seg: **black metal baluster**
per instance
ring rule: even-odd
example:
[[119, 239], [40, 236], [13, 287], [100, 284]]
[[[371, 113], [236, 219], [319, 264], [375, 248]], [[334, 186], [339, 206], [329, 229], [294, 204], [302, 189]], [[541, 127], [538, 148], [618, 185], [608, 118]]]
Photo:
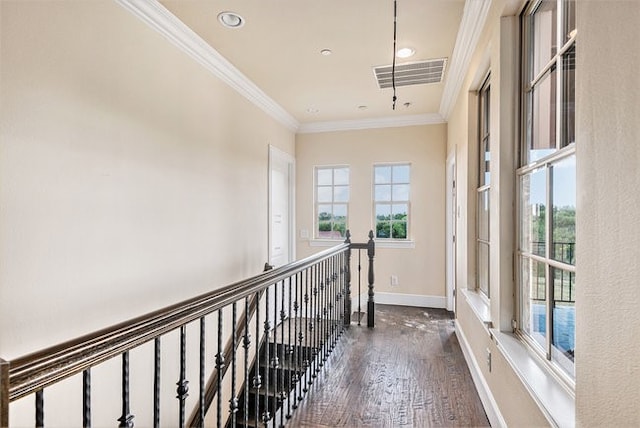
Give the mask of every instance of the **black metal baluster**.
[[318, 288], [317, 303], [316, 320], [318, 340], [318, 344], [317, 365], [316, 372], [320, 372], [323, 366], [324, 352], [324, 334], [325, 324], [322, 317], [324, 306], [325, 273], [325, 263], [323, 260], [318, 266], [318, 272], [317, 279], [319, 282]]
[[244, 397], [243, 420], [243, 426], [247, 427], [248, 423], [249, 405], [249, 390], [250, 386], [249, 377], [249, 349], [251, 344], [249, 332], [250, 327], [249, 318], [249, 297], [245, 297], [245, 301], [244, 320], [245, 326], [243, 342], [244, 354]]
[[205, 398], [206, 388], [205, 384], [206, 358], [206, 322], [204, 316], [200, 318], [199, 357], [199, 418], [201, 426], [204, 426], [205, 414], [205, 405], [206, 407]]
[[259, 294], [255, 296], [257, 301], [256, 308], [256, 317], [255, 332], [256, 336], [255, 357], [255, 372], [253, 380], [253, 387], [255, 392], [256, 398], [254, 405], [254, 418], [257, 425], [260, 419], [259, 406], [259, 400], [258, 398], [261, 386], [260, 365], [260, 300]]
[[44, 427], [44, 393], [43, 388], [35, 392], [35, 427]]
[[324, 348], [324, 353], [321, 359], [326, 362], [329, 355], [329, 291], [331, 288], [331, 277], [329, 274], [330, 260], [328, 259], [324, 261], [324, 286], [322, 300], [322, 314], [324, 330], [323, 339], [322, 337]]
[[301, 386], [305, 394], [308, 390], [307, 386], [309, 381], [308, 375], [309, 361], [310, 343], [309, 314], [309, 284], [310, 268], [305, 269], [304, 282], [304, 332], [303, 337], [305, 345], [303, 365], [304, 371], [304, 380], [301, 380]]
[[284, 322], [286, 318], [285, 305], [286, 290], [285, 285], [285, 280], [283, 279], [282, 283], [281, 306], [280, 316], [281, 334], [281, 345], [275, 349], [280, 349], [280, 358], [279, 383], [280, 387], [279, 396], [280, 404], [282, 409], [280, 418], [281, 422], [281, 426], [284, 426], [284, 407], [285, 391], [284, 387], [285, 367], [284, 368], [285, 360], [285, 355], [287, 351], [285, 344], [285, 324]]
[[308, 383], [312, 384], [316, 375], [316, 358], [315, 358], [317, 351], [317, 329], [313, 327], [316, 319], [316, 311], [315, 307], [316, 303], [317, 289], [316, 283], [317, 277], [317, 266], [311, 266], [310, 279], [310, 308], [311, 312], [310, 317], [310, 323], [311, 345], [310, 368], [311, 378]]
[[264, 381], [265, 389], [265, 403], [264, 410], [262, 414], [262, 421], [266, 426], [271, 417], [269, 411], [269, 373], [270, 366], [269, 351], [269, 334], [270, 330], [269, 313], [269, 287], [267, 287], [265, 291], [265, 310], [264, 333], [264, 342], [265, 352], [264, 359], [265, 383]]
[[274, 301], [273, 316], [274, 320], [273, 333], [273, 356], [271, 360], [271, 367], [273, 370], [273, 391], [272, 410], [273, 426], [276, 427], [276, 415], [279, 398], [278, 385], [279, 387], [278, 376], [279, 370], [277, 370], [279, 366], [278, 349], [278, 324], [277, 326], [278, 318], [278, 283], [274, 283]]
[[129, 382], [130, 378], [129, 367], [129, 355], [128, 351], [122, 352], [122, 414], [118, 421], [120, 422], [119, 427], [132, 428], [134, 425], [133, 421], [134, 417], [130, 412], [130, 395]]
[[233, 301], [232, 306], [232, 344], [231, 367], [231, 393], [230, 406], [231, 426], [236, 427], [237, 414], [238, 408], [238, 399], [236, 395], [237, 360], [236, 350], [237, 342], [236, 332], [237, 324], [237, 302]]
[[222, 309], [218, 309], [218, 314], [217, 346], [217, 352], [215, 362], [215, 366], [218, 374], [217, 391], [217, 407], [216, 422], [217, 428], [221, 428], [222, 424], [222, 389], [223, 369], [225, 365], [224, 354], [222, 343], [223, 327], [223, 316]]
[[300, 355], [302, 343], [302, 337], [298, 337], [300, 333], [298, 327], [301, 322], [301, 317], [299, 311], [301, 309], [300, 302], [300, 294], [299, 292], [300, 288], [301, 272], [297, 272], [296, 276], [294, 290], [295, 288], [295, 298], [293, 307], [294, 313], [294, 327], [293, 344], [294, 348], [293, 361], [293, 366], [295, 369], [295, 374], [293, 380], [293, 393], [294, 401], [292, 405], [292, 409], [296, 409], [299, 395], [298, 394], [301, 373], [300, 366]]
[[154, 428], [160, 428], [160, 381], [161, 359], [161, 339], [158, 337], [154, 339], [154, 396], [153, 400], [154, 406], [153, 413], [154, 411], [154, 420], [153, 424]]
[[91, 427], [91, 369], [89, 368], [83, 371], [83, 396], [82, 400], [83, 408], [82, 414], [83, 416], [83, 427], [87, 428]]
[[177, 395], [176, 397], [179, 402], [179, 426], [182, 428], [185, 426], [185, 404], [188, 393], [188, 382], [186, 379], [186, 326], [184, 325], [180, 327], [180, 377], [178, 382], [176, 383], [177, 387], [176, 391]]
[[[293, 303], [292, 286], [292, 277], [288, 277], [288, 283], [289, 287], [288, 294], [288, 311], [289, 315], [287, 343], [287, 365], [289, 373], [287, 377], [287, 413], [286, 415], [287, 419], [291, 419], [291, 404], [290, 395], [292, 388], [292, 384], [295, 389], [295, 378], [297, 374], [297, 369], [295, 366], [295, 331], [294, 334], [294, 346], [291, 341], [292, 328], [291, 324], [292, 320], [292, 307]], [[293, 319], [294, 324], [296, 322], [295, 315]], [[294, 392], [294, 399], [295, 397], [295, 390]]]

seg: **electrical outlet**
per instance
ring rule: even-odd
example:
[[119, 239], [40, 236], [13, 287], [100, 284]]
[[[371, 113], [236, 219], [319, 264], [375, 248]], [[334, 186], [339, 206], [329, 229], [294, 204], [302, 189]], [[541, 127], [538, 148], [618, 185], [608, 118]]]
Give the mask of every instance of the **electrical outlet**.
[[399, 285], [398, 280], [398, 276], [396, 275], [391, 275], [390, 280], [390, 285], [393, 286], [397, 286]]
[[491, 371], [492, 366], [491, 355], [491, 351], [488, 347], [486, 350], [486, 359], [489, 371], [490, 373]]

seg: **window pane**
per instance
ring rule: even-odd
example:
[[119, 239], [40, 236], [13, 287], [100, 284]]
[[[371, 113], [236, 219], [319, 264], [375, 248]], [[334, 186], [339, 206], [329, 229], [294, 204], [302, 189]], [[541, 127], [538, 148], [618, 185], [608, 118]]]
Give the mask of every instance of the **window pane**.
[[408, 211], [408, 205], [406, 204], [393, 204], [392, 207], [393, 220], [405, 220], [407, 219]]
[[345, 221], [347, 216], [347, 205], [345, 204], [335, 204], [333, 207], [333, 220], [336, 221]]
[[533, 122], [531, 131], [532, 135], [528, 155], [528, 163], [539, 159], [553, 152], [556, 147], [556, 69], [554, 66], [551, 71], [542, 78], [533, 89], [533, 103], [532, 118]]
[[319, 205], [318, 208], [318, 220], [321, 221], [331, 221], [332, 219], [332, 205]]
[[318, 169], [317, 170], [317, 185], [331, 185], [332, 183], [332, 169], [330, 168], [320, 168]]
[[349, 200], [349, 187], [347, 186], [335, 186], [334, 189], [334, 202], [348, 202]]
[[563, 82], [562, 105], [562, 137], [561, 144], [563, 147], [575, 142], [575, 45], [573, 45], [562, 58], [563, 70]]
[[546, 228], [545, 220], [546, 218], [546, 169], [542, 168], [521, 177], [521, 250], [524, 252], [545, 256]]
[[532, 78], [540, 72], [541, 70], [557, 52], [557, 0], [546, 0], [541, 3], [534, 13], [532, 18], [533, 22], [533, 41], [533, 74]]
[[528, 258], [521, 258], [521, 280], [523, 295], [522, 306], [522, 329], [546, 350], [546, 284], [545, 265]]
[[410, 183], [410, 165], [397, 165], [393, 167], [393, 183]]
[[376, 185], [375, 188], [375, 200], [378, 201], [391, 201], [391, 185]]
[[574, 365], [573, 367], [575, 349], [575, 274], [571, 272], [559, 269], [552, 269], [554, 281], [553, 324], [552, 358], [566, 371], [573, 376]]
[[572, 31], [576, 28], [575, 17], [575, 0], [570, 0], [565, 2], [565, 6], [564, 29], [564, 42], [568, 41], [571, 37]]
[[489, 245], [479, 242], [478, 245], [478, 288], [489, 298]]
[[379, 238], [390, 238], [390, 222], [386, 221], [378, 221], [376, 224], [376, 237]]
[[338, 221], [333, 224], [333, 226], [331, 236], [331, 237], [335, 239], [340, 238], [344, 238], [346, 233], [346, 223], [342, 221]]
[[318, 187], [317, 190], [317, 201], [320, 202], [332, 202], [332, 188], [328, 186], [324, 186], [322, 187]]
[[376, 219], [379, 220], [390, 220], [391, 218], [391, 206], [386, 204], [376, 204]]
[[374, 169], [375, 182], [376, 184], [385, 183], [391, 183], [391, 166], [375, 166]]
[[553, 242], [551, 255], [555, 260], [574, 265], [575, 261], [576, 187], [575, 155], [556, 163], [552, 168], [553, 180], [553, 190], [552, 194], [553, 204], [552, 228], [553, 230]]
[[403, 184], [399, 185], [393, 185], [392, 188], [392, 199], [395, 201], [408, 201], [409, 199], [409, 192], [410, 186], [407, 184]]
[[392, 224], [392, 238], [395, 239], [406, 239], [407, 237], [407, 222], [405, 221], [393, 221]]
[[348, 185], [349, 183], [349, 168], [336, 168], [334, 171], [334, 184], [337, 185]]
[[489, 241], [489, 189], [487, 189], [478, 193], [478, 238], [485, 241]]

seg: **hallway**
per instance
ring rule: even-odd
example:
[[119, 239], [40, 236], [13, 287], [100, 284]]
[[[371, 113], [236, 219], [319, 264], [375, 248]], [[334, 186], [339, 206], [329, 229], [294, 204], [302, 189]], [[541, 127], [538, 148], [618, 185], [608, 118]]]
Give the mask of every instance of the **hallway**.
[[490, 426], [454, 332], [453, 320], [448, 312], [442, 309], [431, 309], [385, 305], [376, 305], [376, 327], [372, 330], [352, 325], [331, 355], [308, 394], [286, 425], [292, 427], [369, 427]]

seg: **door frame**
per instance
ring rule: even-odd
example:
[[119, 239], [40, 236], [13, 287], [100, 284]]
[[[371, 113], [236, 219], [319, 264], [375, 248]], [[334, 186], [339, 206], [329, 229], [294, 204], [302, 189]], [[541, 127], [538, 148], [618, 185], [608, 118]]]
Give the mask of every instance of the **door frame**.
[[456, 164], [456, 155], [454, 150], [447, 158], [446, 167], [446, 309], [455, 313], [456, 309], [456, 289], [457, 249], [456, 235], [457, 223], [457, 207]]
[[295, 216], [295, 158], [288, 153], [270, 144], [269, 144], [267, 181], [268, 183], [268, 213], [267, 226], [268, 234], [267, 251], [269, 264], [272, 264], [272, 240], [273, 236], [272, 223], [273, 210], [272, 191], [272, 178], [271, 180], [273, 165], [275, 160], [284, 161], [288, 166], [288, 229], [289, 233], [288, 252], [288, 263], [294, 261], [296, 253]]

